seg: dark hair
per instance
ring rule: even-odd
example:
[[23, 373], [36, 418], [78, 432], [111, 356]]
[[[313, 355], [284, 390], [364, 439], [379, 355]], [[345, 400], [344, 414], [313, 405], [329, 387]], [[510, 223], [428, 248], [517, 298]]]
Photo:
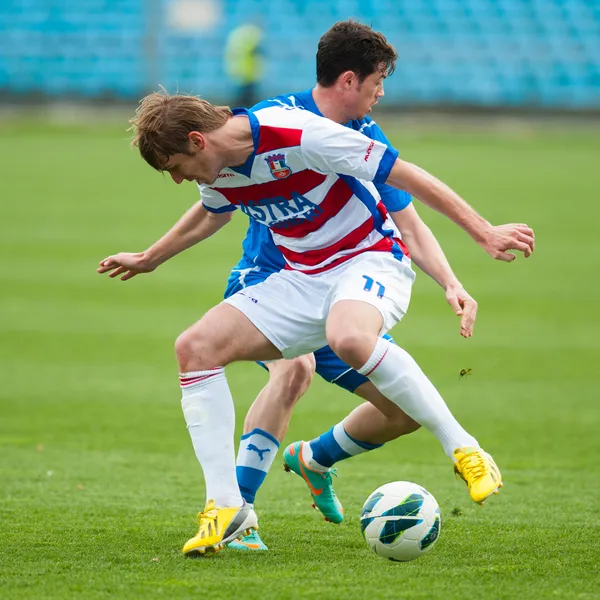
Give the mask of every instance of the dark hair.
[[393, 73], [398, 56], [396, 51], [387, 41], [384, 35], [375, 31], [368, 26], [351, 19], [338, 22], [320, 38], [316, 59], [317, 69], [317, 82], [324, 87], [331, 87], [344, 71], [352, 71], [357, 74], [360, 82], [373, 73], [378, 71], [383, 63], [386, 76]]

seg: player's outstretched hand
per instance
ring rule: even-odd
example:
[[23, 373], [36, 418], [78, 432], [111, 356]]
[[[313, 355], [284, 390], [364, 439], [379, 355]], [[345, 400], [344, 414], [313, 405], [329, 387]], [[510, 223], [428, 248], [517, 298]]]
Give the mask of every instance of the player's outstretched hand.
[[535, 238], [533, 229], [524, 224], [504, 224], [506, 225], [492, 226], [485, 236], [481, 245], [489, 255], [498, 260], [510, 262], [516, 258], [515, 254], [507, 251], [509, 250], [517, 250], [523, 252], [525, 258], [528, 258], [533, 252], [535, 248]]
[[460, 328], [460, 333], [463, 337], [468, 338], [472, 337], [474, 324], [476, 319], [478, 305], [474, 298], [471, 297], [462, 286], [457, 287], [449, 287], [446, 291], [446, 297], [447, 301], [457, 315], [461, 317]]
[[153, 271], [155, 267], [149, 263], [143, 252], [137, 253], [127, 253], [123, 252], [108, 257], [100, 261], [97, 272], [101, 274], [109, 272], [109, 277], [114, 278], [123, 275], [119, 278], [123, 281], [130, 279], [140, 273], [147, 273]]

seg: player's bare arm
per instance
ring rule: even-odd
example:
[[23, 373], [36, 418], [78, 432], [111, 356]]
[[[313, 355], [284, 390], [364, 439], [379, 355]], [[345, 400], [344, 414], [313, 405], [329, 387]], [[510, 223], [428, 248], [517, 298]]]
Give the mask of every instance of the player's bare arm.
[[466, 291], [454, 273], [437, 239], [430, 229], [419, 216], [412, 203], [400, 211], [390, 212], [391, 216], [402, 235], [402, 239], [407, 246], [411, 254], [411, 258], [416, 265], [439, 284], [445, 291], [447, 301], [456, 314], [461, 317], [460, 334], [466, 338], [471, 337], [478, 307], [477, 303]]
[[462, 228], [493, 258], [507, 262], [513, 261], [517, 257], [507, 250], [520, 250], [527, 259], [534, 251], [535, 243], [533, 230], [525, 224], [510, 224], [494, 226], [482, 217], [466, 202], [448, 186], [426, 171], [411, 163], [397, 159], [392, 168], [386, 183], [396, 188], [405, 190], [431, 208], [445, 215]]
[[111, 279], [121, 275], [121, 280], [126, 281], [138, 274], [151, 272], [169, 259], [190, 247], [206, 239], [215, 233], [230, 221], [232, 216], [232, 212], [216, 213], [208, 211], [200, 201], [187, 211], [175, 225], [162, 237], [154, 244], [145, 251], [137, 253], [121, 253], [107, 257], [101, 261], [97, 271], [102, 274], [108, 272]]

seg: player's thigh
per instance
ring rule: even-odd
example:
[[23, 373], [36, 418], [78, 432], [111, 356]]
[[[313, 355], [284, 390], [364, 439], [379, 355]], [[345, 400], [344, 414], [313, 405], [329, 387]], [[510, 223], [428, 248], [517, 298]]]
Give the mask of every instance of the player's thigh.
[[281, 352], [284, 357], [289, 359], [310, 353], [314, 350], [325, 345], [325, 303], [330, 287], [326, 281], [297, 272], [281, 271], [270, 276], [266, 281], [244, 289], [224, 301], [239, 309]]
[[178, 358], [183, 363], [192, 359], [201, 361], [204, 368], [211, 368], [204, 363], [210, 363], [214, 366], [223, 366], [235, 361], [248, 360], [269, 360], [278, 358], [282, 355], [272, 344], [241, 311], [227, 303], [223, 302], [210, 310], [197, 322], [180, 335], [176, 343], [176, 350]]
[[359, 343], [364, 340], [369, 339], [369, 344], [374, 344], [384, 325], [383, 318], [379, 310], [366, 302], [350, 299], [339, 299], [331, 308], [328, 315], [326, 327], [327, 340], [334, 351], [341, 357], [348, 360], [345, 356], [345, 350]]
[[[391, 253], [375, 252], [367, 252], [352, 260], [346, 271], [333, 287], [329, 297], [330, 315], [336, 315], [338, 328], [349, 327], [373, 327], [374, 320], [372, 308], [375, 308], [381, 315], [381, 327], [377, 334], [384, 334], [403, 318], [408, 308], [415, 275], [410, 266], [395, 258]], [[334, 311], [336, 303], [345, 302], [343, 311]]]

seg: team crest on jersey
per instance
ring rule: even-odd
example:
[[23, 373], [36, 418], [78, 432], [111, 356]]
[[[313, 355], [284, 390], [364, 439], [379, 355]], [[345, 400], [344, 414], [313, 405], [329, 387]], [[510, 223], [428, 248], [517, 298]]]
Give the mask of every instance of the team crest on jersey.
[[286, 163], [284, 154], [275, 154], [264, 158], [270, 169], [272, 176], [276, 179], [285, 179], [291, 175], [292, 171]]

